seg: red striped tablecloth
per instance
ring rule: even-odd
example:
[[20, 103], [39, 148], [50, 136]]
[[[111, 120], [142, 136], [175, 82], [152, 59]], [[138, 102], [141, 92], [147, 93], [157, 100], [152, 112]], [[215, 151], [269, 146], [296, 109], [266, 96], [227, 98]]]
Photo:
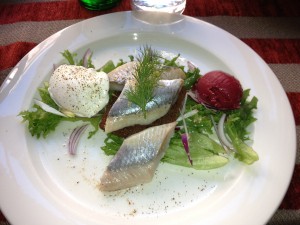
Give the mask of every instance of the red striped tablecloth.
[[[286, 92], [292, 107], [297, 128], [297, 157], [292, 181], [284, 198], [278, 209], [270, 220], [268, 224], [273, 225], [278, 224], [300, 224], [300, 128], [300, 0], [294, 0], [196, 0], [187, 0], [187, 6], [183, 14], [201, 19], [216, 25], [228, 31], [240, 39], [256, 51], [267, 63], [277, 76]], [[110, 10], [102, 11], [89, 11], [85, 9], [75, 0], [2, 0], [0, 4], [0, 84], [2, 84], [7, 75], [22, 57], [39, 43], [54, 33], [68, 26], [88, 18], [113, 12], [131, 10], [129, 0], [122, 0], [118, 6]], [[0, 225], [9, 224], [0, 211]]]

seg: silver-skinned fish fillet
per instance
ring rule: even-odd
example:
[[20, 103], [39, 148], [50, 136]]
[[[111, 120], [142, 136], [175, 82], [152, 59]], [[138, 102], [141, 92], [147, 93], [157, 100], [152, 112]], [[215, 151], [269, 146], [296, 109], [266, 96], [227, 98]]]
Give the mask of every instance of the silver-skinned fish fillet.
[[165, 115], [169, 110], [172, 104], [176, 102], [179, 93], [183, 85], [183, 79], [175, 79], [173, 80], [160, 80], [157, 87], [154, 91], [154, 96], [153, 100], [147, 103], [146, 107], [147, 115], [145, 119], [143, 113], [139, 106], [136, 105], [128, 100], [125, 94], [131, 88], [132, 82], [127, 82], [124, 88], [119, 97], [113, 105], [108, 114], [105, 125], [105, 132], [108, 133], [127, 127], [135, 125], [145, 125], [150, 124], [161, 117]]
[[128, 62], [120, 66], [108, 73], [108, 77], [110, 82], [110, 90], [122, 91], [127, 80], [132, 79], [133, 79], [136, 68], [138, 64], [138, 62], [134, 61], [130, 61], [132, 62]]
[[114, 191], [131, 187], [141, 184], [150, 182], [153, 178], [155, 171], [169, 144], [170, 139], [173, 135], [176, 124], [176, 122], [152, 127], [126, 138], [118, 151], [105, 170], [101, 178], [99, 187], [101, 191]]
[[[108, 75], [110, 83], [110, 90], [122, 91], [124, 87], [127, 80], [133, 79], [135, 74], [138, 63], [137, 61], [132, 61], [124, 64], [120, 66], [108, 73]], [[187, 77], [186, 76], [182, 69], [181, 69], [177, 67], [169, 66], [165, 66], [162, 68], [162, 72], [159, 79], [164, 80], [181, 79], [185, 79]]]

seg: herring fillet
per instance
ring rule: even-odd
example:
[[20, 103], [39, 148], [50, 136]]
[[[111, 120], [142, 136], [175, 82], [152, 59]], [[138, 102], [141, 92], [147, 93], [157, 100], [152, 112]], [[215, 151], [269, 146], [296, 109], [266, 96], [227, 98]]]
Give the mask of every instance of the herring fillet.
[[176, 122], [166, 124], [152, 127], [126, 138], [120, 148], [105, 170], [100, 180], [99, 190], [104, 191], [114, 191], [131, 187], [144, 183], [150, 182], [152, 180], [155, 171], [169, 144], [170, 139], [173, 135], [176, 124]]
[[[119, 66], [110, 72], [108, 74], [109, 81], [110, 83], [110, 90], [122, 91], [127, 81], [130, 80], [134, 79], [135, 74], [137, 68], [139, 64], [137, 61], [131, 61]], [[177, 67], [171, 66], [163, 66], [161, 76], [160, 74], [160, 79], [163, 80], [184, 79], [186, 78], [186, 75], [183, 70]]]
[[128, 62], [120, 66], [108, 73], [108, 77], [110, 82], [110, 90], [113, 90], [122, 91], [127, 80], [133, 79], [136, 68], [138, 64], [138, 62], [134, 61], [130, 61], [132, 62]]
[[183, 85], [183, 79], [176, 79], [172, 80], [162, 80], [158, 81], [158, 87], [154, 91], [154, 96], [152, 101], [148, 102], [146, 106], [147, 115], [146, 119], [140, 107], [133, 103], [128, 100], [125, 93], [131, 88], [132, 82], [127, 82], [123, 90], [120, 95], [116, 101], [113, 105], [108, 114], [105, 125], [105, 132], [108, 133], [121, 129], [125, 127], [136, 125], [145, 125], [150, 124], [156, 120], [163, 116], [168, 112], [170, 108], [176, 101], [179, 93]]

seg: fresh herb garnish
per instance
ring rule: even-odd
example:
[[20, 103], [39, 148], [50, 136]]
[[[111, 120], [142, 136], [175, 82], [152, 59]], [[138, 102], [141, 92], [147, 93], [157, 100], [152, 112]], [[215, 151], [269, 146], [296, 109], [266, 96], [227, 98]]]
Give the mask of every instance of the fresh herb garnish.
[[146, 107], [147, 103], [153, 99], [154, 95], [154, 89], [157, 87], [160, 76], [160, 68], [161, 64], [160, 59], [158, 52], [154, 50], [147, 46], [140, 49], [140, 54], [137, 58], [138, 64], [135, 71], [134, 76], [135, 79], [134, 84], [125, 94], [129, 101], [135, 104], [140, 107], [143, 113], [146, 119]]

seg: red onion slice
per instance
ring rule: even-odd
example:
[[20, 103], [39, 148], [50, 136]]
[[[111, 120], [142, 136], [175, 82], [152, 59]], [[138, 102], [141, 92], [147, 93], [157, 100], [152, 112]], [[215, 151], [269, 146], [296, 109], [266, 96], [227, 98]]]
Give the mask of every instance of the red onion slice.
[[67, 116], [54, 108], [39, 100], [35, 99], [34, 100], [35, 104], [41, 107], [44, 111], [57, 115], [64, 117], [68, 117]]
[[88, 61], [92, 54], [92, 51], [89, 49], [88, 48], [83, 57], [83, 66], [87, 68], [88, 66]]
[[191, 97], [194, 101], [200, 104], [199, 100], [198, 100], [196, 95], [193, 91], [189, 90], [187, 93], [187, 95]]
[[69, 138], [68, 145], [68, 150], [69, 154], [74, 155], [76, 154], [77, 146], [80, 138], [86, 129], [87, 129], [88, 125], [89, 124], [86, 124], [75, 128], [72, 132]]
[[193, 165], [193, 162], [190, 155], [188, 140], [188, 136], [185, 132], [184, 134], [181, 134], [181, 139], [185, 150], [188, 157], [188, 159], [191, 165]]
[[187, 60], [188, 71], [192, 72], [197, 68], [192, 62], [188, 61]]
[[190, 164], [193, 165], [192, 160], [190, 155], [189, 146], [188, 141], [189, 143], [189, 138], [187, 126], [185, 120], [184, 114], [185, 112], [185, 108], [187, 99], [187, 95], [186, 93], [183, 105], [182, 110], [180, 110], [181, 117], [182, 119], [183, 125], [185, 132], [184, 134], [181, 134], [181, 138], [183, 145], [188, 157]]
[[53, 64], [53, 72], [59, 67], [57, 66], [59, 65]]
[[224, 131], [224, 125], [226, 117], [226, 116], [225, 112], [221, 117], [219, 121], [217, 129], [218, 131], [218, 133], [222, 143], [226, 146], [231, 150], [233, 150], [234, 149], [232, 144], [228, 139]]
[[211, 120], [213, 124], [213, 126], [219, 141], [222, 146], [227, 152], [228, 154], [229, 150], [234, 150], [233, 146], [226, 137], [225, 133], [224, 132], [224, 126], [225, 120], [227, 115], [224, 113], [221, 117], [219, 122], [218, 125], [216, 123], [213, 117], [214, 116], [210, 116]]
[[176, 121], [178, 122], [184, 120], [182, 119], [186, 119], [195, 115], [199, 112], [199, 111], [196, 109], [193, 110], [186, 113], [182, 116], [179, 116]]

